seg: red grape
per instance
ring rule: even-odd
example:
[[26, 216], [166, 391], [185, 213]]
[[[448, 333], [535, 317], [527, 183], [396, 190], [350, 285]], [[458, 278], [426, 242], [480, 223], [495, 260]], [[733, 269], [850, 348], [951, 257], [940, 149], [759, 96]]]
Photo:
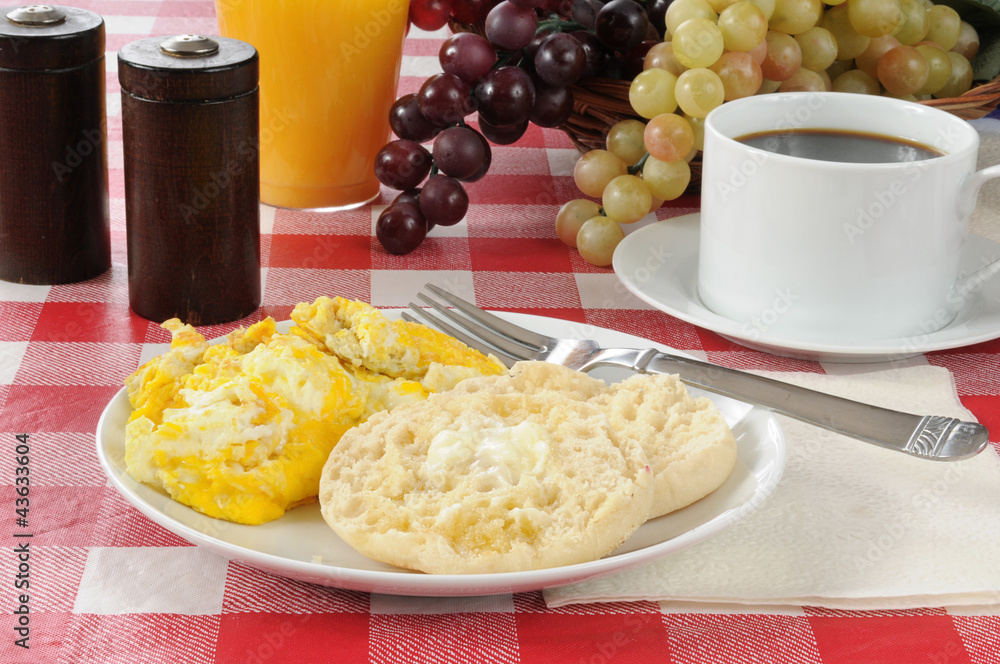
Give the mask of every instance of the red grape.
[[411, 203], [399, 203], [388, 206], [380, 215], [376, 223], [376, 236], [381, 245], [390, 253], [398, 255], [406, 254], [417, 248], [426, 237], [428, 225], [419, 207]]
[[581, 45], [572, 35], [564, 33], [556, 33], [546, 37], [541, 43], [534, 57], [535, 70], [540, 78], [551, 86], [560, 87], [571, 85], [579, 79], [586, 64], [586, 55]]
[[486, 175], [491, 165], [492, 157], [492, 151], [489, 142], [483, 134], [477, 131], [473, 131], [477, 138], [481, 143], [483, 147], [484, 156], [479, 168], [473, 175], [463, 178], [462, 182], [474, 182], [479, 180]]
[[463, 32], [455, 34], [443, 43], [439, 53], [439, 60], [444, 72], [456, 75], [470, 86], [483, 76], [488, 73], [496, 61], [496, 52], [486, 39], [474, 33]]
[[603, 46], [596, 36], [589, 32], [581, 30], [569, 33], [582, 45], [585, 56], [585, 65], [580, 77], [582, 79], [590, 78], [596, 76], [600, 71], [604, 55]]
[[429, 122], [422, 114], [416, 93], [411, 93], [402, 96], [396, 100], [390, 109], [389, 122], [393, 132], [401, 139], [408, 139], [420, 143], [431, 140], [441, 129]]
[[431, 178], [423, 188], [420, 195], [420, 211], [427, 220], [433, 220], [435, 224], [443, 226], [455, 225], [463, 219], [468, 209], [469, 201], [468, 196], [464, 188], [458, 180], [446, 176], [438, 175]]
[[493, 125], [483, 118], [480, 113], [479, 120], [479, 129], [485, 137], [495, 144], [502, 145], [508, 145], [514, 143], [522, 137], [528, 128], [529, 121], [526, 117], [522, 122], [514, 125], [500, 126]]
[[400, 192], [392, 201], [393, 204], [402, 203], [410, 203], [415, 205], [419, 205], [419, 196], [421, 189], [419, 188], [412, 188]]
[[[419, 207], [419, 197], [421, 190], [420, 188], [413, 188], [400, 192], [392, 202], [393, 205], [404, 203], [412, 204]], [[427, 218], [427, 230], [428, 232], [436, 225], [433, 221]]]
[[377, 179], [385, 185], [395, 189], [404, 190], [413, 188], [420, 184], [429, 172], [432, 164], [430, 152], [420, 144], [411, 140], [401, 139], [386, 144], [376, 155], [374, 169]]
[[453, 3], [452, 12], [452, 16], [456, 22], [468, 25], [473, 25], [484, 20], [491, 9], [498, 4], [501, 0], [461, 0]]
[[568, 88], [562, 87], [540, 86], [536, 88], [536, 100], [529, 116], [531, 122], [542, 127], [557, 127], [568, 119], [573, 110], [574, 98], [572, 93]]
[[527, 118], [534, 104], [535, 96], [534, 85], [529, 75], [518, 66], [504, 66], [491, 71], [480, 81], [475, 90], [475, 96], [478, 102], [479, 116], [496, 127], [519, 124]]
[[518, 7], [531, 8], [536, 8], [541, 7], [545, 4], [546, 0], [507, 0]]
[[477, 173], [481, 165], [485, 155], [482, 147], [482, 143], [474, 130], [460, 126], [446, 129], [439, 134], [434, 141], [433, 150], [434, 163], [444, 174], [459, 179], [463, 179]]
[[425, 118], [433, 124], [442, 127], [456, 123], [471, 113], [474, 109], [470, 88], [461, 78], [452, 74], [443, 73], [431, 76], [423, 84], [417, 94], [420, 109]]
[[648, 0], [645, 6], [650, 24], [656, 29], [659, 36], [662, 40], [666, 30], [665, 19], [667, 9], [673, 0]]
[[596, 0], [572, 0], [571, 11], [571, 16], [572, 20], [584, 26], [589, 30], [594, 30], [596, 23], [596, 15], [603, 5]]
[[444, 27], [451, 12], [451, 0], [410, 0], [408, 19], [412, 24], [423, 30], [434, 31]]
[[519, 7], [509, 2], [504, 1], [494, 7], [486, 17], [485, 26], [486, 38], [498, 49], [508, 51], [515, 51], [525, 47], [534, 36], [537, 25], [537, 16], [533, 8]]
[[609, 49], [623, 52], [628, 51], [636, 47], [646, 38], [649, 25], [649, 19], [643, 7], [633, 0], [612, 0], [598, 11], [595, 26], [595, 32], [599, 40]]

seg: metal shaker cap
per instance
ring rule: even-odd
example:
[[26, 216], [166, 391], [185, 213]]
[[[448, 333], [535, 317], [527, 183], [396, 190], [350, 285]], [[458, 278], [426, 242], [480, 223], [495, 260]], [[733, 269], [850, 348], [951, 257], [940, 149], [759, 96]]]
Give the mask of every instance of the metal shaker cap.
[[7, 13], [6, 17], [10, 22], [21, 25], [34, 26], [41, 26], [58, 24], [63, 22], [67, 19], [65, 13], [55, 7], [47, 5], [26, 5], [15, 9]]
[[204, 57], [218, 53], [219, 49], [219, 43], [205, 36], [187, 34], [171, 37], [161, 42], [160, 47], [165, 54], [177, 57]]

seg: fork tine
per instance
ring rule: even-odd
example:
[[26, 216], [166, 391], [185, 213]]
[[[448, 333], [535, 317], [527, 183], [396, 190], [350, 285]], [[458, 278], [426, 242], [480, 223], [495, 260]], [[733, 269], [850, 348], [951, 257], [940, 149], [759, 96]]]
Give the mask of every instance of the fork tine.
[[[489, 329], [497, 331], [513, 340], [529, 346], [533, 346], [540, 351], [555, 345], [556, 340], [531, 331], [504, 320], [479, 308], [467, 301], [433, 284], [427, 283], [425, 288]], [[424, 296], [420, 298], [430, 302]]]
[[520, 343], [494, 331], [488, 325], [461, 315], [428, 297], [422, 293], [418, 293], [418, 297], [429, 305], [441, 316], [445, 317], [455, 325], [464, 329], [468, 333], [514, 357], [522, 359], [539, 359], [541, 351], [531, 346]]
[[[455, 324], [481, 339], [513, 356], [525, 359], [538, 359], [545, 352], [545, 348], [541, 349], [499, 333], [490, 326], [486, 319], [482, 321], [464, 316], [419, 292], [418, 297], [432, 307], [438, 314], [447, 318]], [[500, 319], [487, 313], [490, 319]]]
[[[457, 329], [426, 310], [422, 309], [411, 303], [410, 307], [432, 325], [438, 328], [443, 332], [458, 339], [467, 345], [487, 355], [492, 354], [509, 368], [520, 359], [518, 359], [488, 345], [481, 340]], [[406, 312], [402, 312], [402, 318], [410, 322], [419, 323], [423, 322]]]

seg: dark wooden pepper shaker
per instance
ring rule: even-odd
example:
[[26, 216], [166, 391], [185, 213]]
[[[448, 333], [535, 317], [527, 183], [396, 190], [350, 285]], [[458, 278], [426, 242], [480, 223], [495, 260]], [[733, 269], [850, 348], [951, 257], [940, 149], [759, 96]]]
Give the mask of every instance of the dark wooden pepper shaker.
[[30, 284], [61, 284], [86, 280], [107, 271], [111, 265], [105, 109], [105, 34], [103, 18], [91, 11], [69, 7], [34, 5], [0, 8], [0, 218], [0, 280]]
[[122, 100], [129, 294], [131, 308], [141, 316], [160, 322], [173, 316], [196, 326], [237, 320], [253, 312], [260, 303], [258, 57], [255, 48], [244, 42], [229, 38], [182, 35], [177, 37], [144, 39], [125, 45], [118, 53]]

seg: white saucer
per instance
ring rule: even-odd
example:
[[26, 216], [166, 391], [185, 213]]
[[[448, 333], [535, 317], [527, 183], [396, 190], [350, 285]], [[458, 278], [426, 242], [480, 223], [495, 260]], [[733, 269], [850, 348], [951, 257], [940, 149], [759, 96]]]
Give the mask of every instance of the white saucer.
[[[617, 247], [613, 259], [615, 272], [628, 290], [657, 309], [697, 326], [713, 331], [726, 338], [747, 347], [782, 356], [818, 361], [854, 363], [890, 361], [929, 352], [966, 346], [1000, 337], [1000, 277], [988, 280], [966, 298], [960, 311], [952, 322], [941, 330], [906, 338], [879, 340], [861, 343], [818, 343], [748, 330], [746, 324], [723, 317], [709, 310], [696, 295], [699, 243], [699, 214], [695, 213], [654, 223], [631, 232]], [[970, 274], [987, 262], [1000, 258], [1000, 244], [978, 236], [970, 236], [965, 247], [962, 265], [964, 271]]]

